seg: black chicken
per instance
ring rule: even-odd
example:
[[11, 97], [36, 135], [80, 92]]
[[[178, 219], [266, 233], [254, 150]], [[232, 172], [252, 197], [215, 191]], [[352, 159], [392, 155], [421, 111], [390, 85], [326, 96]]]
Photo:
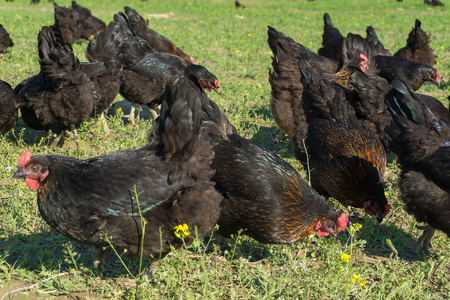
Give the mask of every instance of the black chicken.
[[407, 45], [396, 52], [394, 56], [402, 57], [416, 63], [420, 63], [425, 64], [432, 66], [436, 63], [436, 59], [432, 49], [429, 44], [429, 35], [421, 28], [421, 24], [420, 20], [416, 19], [415, 26], [409, 34], [407, 41]]
[[[210, 167], [214, 152], [206, 135], [200, 127], [200, 100], [189, 92], [191, 83], [186, 77], [173, 79], [168, 85], [162, 110], [161, 119], [155, 122], [150, 142], [141, 148], [114, 152], [84, 160], [59, 155], [31, 156], [30, 151], [24, 151], [20, 158], [17, 171], [13, 177], [24, 178], [27, 185], [37, 192], [38, 207], [42, 216], [49, 225], [62, 234], [76, 241], [97, 247], [98, 253], [94, 264], [95, 268], [106, 256], [111, 244], [122, 255], [155, 259], [163, 258], [173, 246], [177, 248], [183, 245], [182, 237], [177, 237], [175, 226], [186, 224], [191, 232], [196, 228], [199, 237], [203, 236], [215, 225], [219, 215], [221, 197], [210, 180], [214, 173]], [[195, 239], [194, 233], [183, 238], [187, 244]]]
[[7, 31], [3, 26], [3, 25], [0, 24], [0, 54], [4, 53], [4, 52], [7, 48], [15, 46]]
[[[161, 102], [164, 94], [165, 84], [172, 77], [184, 74], [189, 74], [197, 76], [203, 87], [208, 91], [215, 90], [220, 87], [217, 77], [208, 71], [205, 67], [193, 64], [178, 56], [170, 54], [157, 52], [143, 39], [134, 35], [130, 29], [127, 18], [121, 13], [114, 15], [114, 20], [108, 26], [106, 30], [99, 34], [94, 39], [90, 41], [88, 48], [93, 44], [106, 44], [110, 47], [116, 47], [112, 50], [114, 57], [106, 57], [103, 61], [106, 66], [112, 65], [122, 65], [122, 69], [120, 73], [120, 93], [126, 99], [134, 103], [145, 104], [152, 109], [156, 108]], [[130, 119], [134, 124], [134, 109], [130, 113]], [[110, 52], [109, 48], [105, 51]]]
[[376, 56], [375, 59], [379, 72], [379, 76], [386, 78], [389, 83], [395, 79], [399, 79], [406, 83], [415, 91], [419, 89], [425, 81], [426, 82], [439, 85], [440, 83], [441, 76], [439, 71], [426, 64], [415, 63], [399, 56]]
[[435, 6], [445, 6], [445, 4], [439, 0], [424, 0], [424, 3], [428, 5]]
[[182, 58], [187, 60], [192, 63], [194, 62], [194, 58], [188, 55], [182, 50], [176, 46], [173, 42], [148, 27], [148, 19], [147, 21], [133, 9], [129, 7], [125, 6], [125, 14], [127, 15], [129, 22], [129, 26], [132, 32], [137, 36], [142, 38], [147, 41], [152, 48], [159, 52], [161, 52], [176, 55]]
[[78, 35], [78, 39], [90, 39], [96, 34], [106, 29], [106, 25], [103, 21], [96, 17], [92, 15], [90, 10], [78, 4], [76, 1], [72, 1], [71, 9], [76, 13], [77, 17], [77, 22], [79, 30]]
[[[269, 80], [272, 89], [271, 108], [272, 114], [277, 124], [284, 133], [291, 136], [298, 135], [300, 141], [306, 136], [307, 126], [305, 108], [302, 101], [302, 97], [303, 87], [299, 80], [300, 76], [300, 72], [298, 66], [298, 59], [306, 58], [316, 70], [319, 73], [330, 80], [335, 82], [348, 89], [352, 89], [349, 83], [349, 76], [354, 70], [359, 69], [365, 71], [367, 67], [367, 57], [364, 55], [348, 60], [336, 73], [339, 63], [331, 59], [316, 54], [282, 34], [269, 26], [268, 37], [268, 42], [274, 54], [272, 62], [273, 71], [269, 71]], [[322, 68], [328, 64], [328, 68]]]
[[422, 246], [427, 253], [435, 229], [442, 230], [450, 237], [450, 197], [449, 193], [450, 185], [450, 171], [448, 164], [450, 157], [450, 127], [444, 122], [436, 118], [427, 107], [420, 103], [418, 99], [408, 85], [398, 80], [394, 80], [392, 84], [396, 90], [387, 101], [396, 126], [391, 126], [386, 129], [391, 138], [391, 149], [398, 154], [398, 158], [402, 168], [402, 172], [400, 180], [400, 187], [406, 211], [413, 215], [420, 222], [424, 222], [429, 225], [419, 240], [417, 250]]
[[296, 42], [291, 38], [268, 25], [268, 43], [273, 53], [272, 66], [274, 71], [269, 71], [269, 80], [272, 89], [271, 108], [272, 114], [277, 124], [284, 133], [291, 136], [295, 134], [300, 125], [307, 121], [303, 110], [301, 98], [303, 87], [299, 81], [300, 73], [297, 63], [299, 59], [306, 59], [321, 74], [327, 73], [334, 74], [339, 68], [339, 63], [332, 59], [316, 54], [302, 45]]
[[383, 183], [383, 176], [386, 163], [386, 155], [382, 145], [374, 133], [356, 118], [354, 110], [345, 98], [344, 91], [339, 86], [335, 86], [326, 79], [322, 79], [306, 60], [300, 60], [301, 81], [304, 87], [303, 101], [312, 107], [307, 135], [303, 143], [297, 141], [296, 156], [310, 172], [311, 186], [326, 196], [332, 196], [343, 204], [359, 208], [364, 208], [366, 213], [372, 216], [376, 215], [380, 223], [384, 216], [389, 213], [391, 206], [387, 203]]
[[73, 130], [76, 136], [76, 128], [91, 115], [96, 101], [95, 88], [90, 78], [96, 77], [105, 72], [106, 68], [100, 63], [85, 65], [82, 70], [79, 61], [74, 54], [70, 45], [64, 42], [58, 28], [43, 26], [38, 35], [38, 47], [41, 69], [40, 73], [22, 82], [13, 90], [24, 104], [20, 107], [22, 118], [28, 127], [38, 130], [52, 131], [60, 136], [52, 143], [58, 143], [59, 139], [66, 130]]
[[344, 38], [340, 32], [337, 28], [333, 26], [330, 15], [326, 12], [323, 17], [324, 19], [324, 32], [322, 36], [322, 45], [323, 47], [318, 50], [318, 54], [324, 56], [337, 60], [340, 58], [335, 56], [335, 49], [341, 45]]
[[311, 65], [319, 74], [328, 73], [333, 73], [340, 69], [341, 64], [337, 61], [324, 56], [319, 55], [302, 45], [294, 41], [293, 39], [278, 31], [274, 28], [268, 25], [268, 42], [269, 46], [274, 54], [275, 56], [281, 51], [288, 53], [296, 60], [303, 59], [307, 60]]
[[79, 5], [74, 1], [72, 1], [72, 7], [64, 7], [58, 6], [54, 1], [54, 8], [55, 26], [58, 27], [65, 42], [71, 45], [75, 43], [82, 38], [87, 39], [106, 28], [106, 26], [103, 21], [91, 15], [89, 10]]
[[5, 82], [0, 80], [0, 133], [5, 133], [14, 127], [17, 121], [18, 117], [18, 110], [21, 105], [20, 100], [14, 93], [12, 88], [9, 84]]
[[221, 204], [221, 210], [218, 233], [226, 238], [242, 229], [246, 229], [245, 233], [259, 242], [279, 244], [293, 243], [315, 232], [320, 236], [325, 236], [345, 230], [348, 218], [343, 214], [339, 217], [335, 210], [331, 209], [323, 198], [314, 191], [300, 176], [294, 168], [273, 153], [255, 145], [237, 134], [235, 128], [231, 125], [215, 103], [211, 101], [199, 87], [192, 86], [190, 94], [195, 94], [202, 101], [202, 126], [206, 128], [214, 145], [215, 156], [211, 167], [216, 171], [213, 179], [216, 184], [216, 189], [225, 197]]

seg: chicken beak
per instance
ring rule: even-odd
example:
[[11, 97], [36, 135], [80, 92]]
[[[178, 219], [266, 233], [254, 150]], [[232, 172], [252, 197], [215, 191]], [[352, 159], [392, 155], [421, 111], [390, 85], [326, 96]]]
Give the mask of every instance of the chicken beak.
[[216, 87], [212, 89], [218, 94], [219, 92], [218, 93], [218, 88]]
[[28, 176], [24, 174], [23, 173], [23, 167], [18, 167], [18, 170], [13, 174], [12, 178], [24, 178]]

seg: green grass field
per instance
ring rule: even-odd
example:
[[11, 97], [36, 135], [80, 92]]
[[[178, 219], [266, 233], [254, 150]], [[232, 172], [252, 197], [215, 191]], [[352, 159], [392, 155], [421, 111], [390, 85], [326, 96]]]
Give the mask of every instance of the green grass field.
[[[243, 234], [236, 239], [247, 259], [232, 260], [233, 249], [208, 250], [201, 244], [174, 251], [161, 261], [153, 284], [134, 279], [138, 276], [139, 261], [110, 255], [107, 265], [98, 270], [93, 269], [94, 249], [71, 241], [51, 230], [41, 217], [36, 204], [36, 192], [29, 189], [23, 181], [11, 178], [23, 149], [29, 149], [34, 154], [60, 154], [84, 158], [122, 149], [136, 148], [144, 144], [152, 123], [146, 107], [134, 128], [121, 118], [129, 108], [119, 95], [106, 120], [112, 132], [105, 134], [99, 121], [91, 118], [78, 131], [82, 150], [75, 148], [74, 139], [68, 134], [63, 148], [51, 149], [47, 145], [50, 140], [46, 133], [28, 129], [20, 118], [14, 130], [0, 138], [0, 299], [98, 299], [102, 298], [175, 299], [450, 299], [450, 250], [448, 237], [440, 231], [435, 234], [431, 256], [415, 253], [416, 241], [423, 231], [416, 229], [417, 222], [403, 210], [397, 183], [399, 168], [392, 157], [385, 176], [388, 198], [394, 209], [380, 226], [360, 211], [349, 211], [334, 202], [330, 204], [350, 215], [350, 221], [363, 225], [360, 229], [353, 227], [336, 237], [322, 238], [311, 236], [299, 243], [290, 245], [261, 245]], [[271, 61], [271, 52], [267, 44], [267, 24], [272, 26], [315, 51], [321, 46], [324, 12], [330, 13], [333, 23], [345, 35], [348, 31], [365, 36], [365, 27], [372, 24], [384, 46], [394, 52], [405, 45], [407, 36], [417, 17], [422, 21], [422, 28], [431, 35], [431, 45], [438, 57], [438, 67], [443, 77], [440, 87], [425, 85], [419, 91], [437, 97], [446, 104], [449, 92], [450, 44], [448, 33], [450, 14], [446, 8], [433, 8], [418, 0], [380, 0], [376, 1], [338, 0], [295, 1], [281, 0], [241, 0], [248, 10], [236, 10], [232, 0], [120, 1], [116, 0], [92, 1], [78, 1], [107, 23], [127, 4], [149, 19], [150, 27], [169, 38], [219, 78], [221, 88], [218, 94], [210, 94], [211, 99], [217, 102], [241, 135], [275, 152], [305, 174], [294, 157], [290, 139], [279, 131], [272, 117], [269, 106], [271, 89], [267, 79]], [[28, 0], [17, 0], [12, 3], [3, 1], [0, 11], [0, 23], [9, 30], [15, 46], [4, 54], [0, 62], [0, 78], [14, 86], [27, 77], [38, 73], [37, 34], [42, 26], [53, 24], [53, 3], [44, 0], [38, 5], [30, 5]], [[85, 41], [73, 47], [80, 60], [85, 61], [84, 52], [87, 45]], [[58, 1], [60, 6], [70, 6], [70, 0]]]

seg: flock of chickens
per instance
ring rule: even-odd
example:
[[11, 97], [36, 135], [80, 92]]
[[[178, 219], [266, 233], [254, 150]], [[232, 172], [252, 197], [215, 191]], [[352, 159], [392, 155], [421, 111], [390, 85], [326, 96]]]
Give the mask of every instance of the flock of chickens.
[[[276, 122], [283, 132], [293, 137], [295, 155], [309, 172], [310, 187], [293, 167], [271, 152], [238, 135], [236, 129], [206, 93], [220, 87], [217, 77], [167, 39], [149, 28], [147, 22], [133, 9], [125, 6], [125, 13], [118, 12], [108, 26], [74, 1], [69, 9], [55, 5], [55, 25], [42, 27], [37, 38], [41, 71], [13, 88], [1, 81], [0, 106], [0, 131], [7, 132], [16, 124], [19, 109], [24, 122], [31, 128], [61, 134], [68, 130], [76, 131], [77, 126], [90, 117], [103, 114], [119, 93], [129, 101], [155, 108], [161, 104], [160, 116], [155, 119], [146, 144], [138, 149], [123, 150], [84, 160], [60, 155], [33, 155], [25, 150], [20, 157], [15, 178], [23, 178], [30, 188], [37, 191], [38, 205], [42, 218], [57, 231], [73, 240], [96, 247], [98, 251], [94, 267], [103, 262], [112, 245], [121, 254], [155, 260], [163, 258], [171, 249], [193, 241], [194, 235], [180, 236], [175, 228], [185, 224], [202, 238], [217, 223], [220, 236], [229, 237], [242, 229], [258, 242], [280, 244], [296, 242], [314, 233], [322, 237], [344, 231], [348, 222], [347, 216], [331, 208], [324, 199], [331, 197], [348, 206], [360, 208], [381, 222], [391, 209], [384, 190], [383, 176], [386, 165], [386, 153], [397, 153], [402, 169], [400, 186], [407, 211], [430, 225], [418, 242], [427, 251], [435, 228], [450, 235], [450, 210], [448, 160], [450, 146], [449, 111], [439, 100], [415, 92], [424, 82], [439, 83], [441, 73], [433, 68], [435, 58], [419, 20], [409, 35], [406, 46], [392, 56], [379, 40], [373, 27], [368, 26], [366, 38], [350, 33], [345, 37], [334, 27], [328, 14], [324, 15], [323, 47], [318, 55], [272, 27], [268, 27], [268, 43], [273, 53], [272, 70], [268, 76], [272, 89], [271, 109]], [[80, 63], [69, 44], [93, 35], [86, 50], [89, 63]]]

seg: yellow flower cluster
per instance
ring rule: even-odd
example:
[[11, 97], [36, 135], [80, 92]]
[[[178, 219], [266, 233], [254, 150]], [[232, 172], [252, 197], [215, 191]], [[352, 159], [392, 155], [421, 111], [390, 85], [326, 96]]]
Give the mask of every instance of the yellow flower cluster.
[[362, 228], [362, 225], [358, 223], [355, 223], [351, 226], [353, 226], [353, 229], [354, 227], [356, 231], [357, 231]]
[[347, 254], [342, 254], [340, 258], [343, 262], [349, 263], [349, 258], [350, 260], [351, 255]]
[[178, 225], [173, 228], [174, 230], [174, 235], [178, 238], [182, 239], [187, 236], [190, 235], [189, 228], [187, 224], [185, 223], [183, 224]]
[[360, 284], [362, 287], [366, 287], [365, 286], [367, 282], [368, 281], [365, 281], [361, 279], [359, 274], [353, 274], [352, 278], [352, 282], [356, 282]]

